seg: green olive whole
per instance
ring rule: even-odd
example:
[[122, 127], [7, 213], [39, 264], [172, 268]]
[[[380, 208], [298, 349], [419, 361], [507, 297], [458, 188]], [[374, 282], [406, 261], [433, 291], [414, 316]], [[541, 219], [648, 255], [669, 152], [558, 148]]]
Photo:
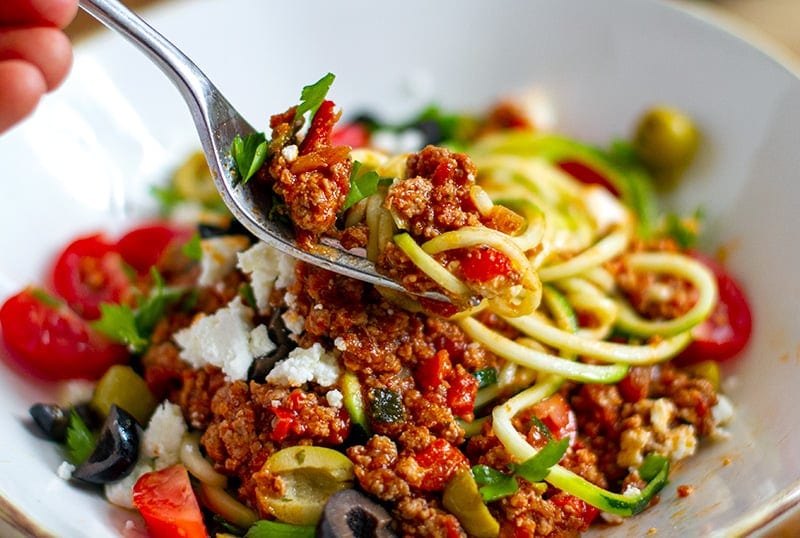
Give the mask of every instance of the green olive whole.
[[689, 164], [697, 151], [699, 139], [699, 133], [692, 119], [684, 113], [674, 108], [663, 106], [659, 106], [646, 111], [640, 118], [636, 128], [634, 139], [634, 147], [637, 155], [644, 165], [655, 173], [661, 173], [670, 174], [679, 172]]

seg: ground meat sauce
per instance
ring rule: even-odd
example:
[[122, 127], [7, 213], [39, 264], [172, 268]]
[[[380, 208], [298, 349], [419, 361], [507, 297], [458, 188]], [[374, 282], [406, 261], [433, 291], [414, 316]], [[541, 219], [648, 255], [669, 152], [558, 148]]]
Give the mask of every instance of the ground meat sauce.
[[[305, 319], [305, 331], [294, 337], [296, 345], [307, 348], [317, 343], [336, 354], [341, 368], [357, 375], [366, 404], [371, 436], [354, 427], [345, 408], [331, 405], [325, 395], [327, 390], [312, 383], [294, 389], [262, 381], [227, 381], [220, 370], [210, 366], [196, 370], [184, 363], [169, 335], [191, 323], [193, 316], [179, 310], [164, 318], [156, 330], [153, 344], [142, 360], [145, 378], [155, 392], [179, 404], [190, 427], [204, 431], [200, 443], [217, 470], [228, 476], [243, 501], [265, 518], [273, 517], [259, 498], [281, 485], [261, 468], [270, 455], [285, 447], [304, 443], [339, 448], [353, 461], [356, 486], [384, 504], [395, 518], [395, 529], [403, 536], [467, 536], [457, 518], [442, 507], [442, 490], [458, 471], [480, 464], [504, 471], [512, 460], [486, 420], [480, 432], [467, 440], [461, 420], [471, 421], [477, 382], [472, 374], [481, 369], [502, 366], [502, 360], [468, 338], [456, 324], [438, 317], [399, 309], [369, 285], [302, 263], [296, 264], [294, 283], [287, 289], [273, 291], [273, 308], [288, 309], [279, 299], [291, 296], [291, 309]], [[574, 414], [576, 429], [562, 465], [601, 487], [621, 492], [628, 485], [645, 485], [634, 470], [637, 459], [650, 450], [677, 450], [683, 441], [689, 451], [697, 437], [710, 434], [715, 428], [711, 411], [718, 398], [712, 385], [705, 379], [693, 376], [667, 365], [634, 368], [618, 386], [566, 383], [559, 393]], [[588, 528], [597, 515], [597, 509], [544, 483], [531, 484], [520, 478], [518, 492], [487, 505], [500, 524], [500, 536], [573, 536]], [[211, 313], [238, 294], [244, 277], [235, 271], [221, 285], [202, 290], [197, 298], [198, 313]], [[541, 440], [531, 411], [516, 416], [514, 426], [534, 444]], [[516, 331], [492, 313], [477, 316], [492, 329], [513, 337]], [[394, 407], [382, 410], [388, 400]]]

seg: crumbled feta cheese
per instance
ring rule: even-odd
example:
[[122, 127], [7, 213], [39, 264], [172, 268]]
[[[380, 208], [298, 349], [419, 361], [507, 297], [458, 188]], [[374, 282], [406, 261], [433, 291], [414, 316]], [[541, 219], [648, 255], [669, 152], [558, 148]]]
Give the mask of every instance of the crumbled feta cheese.
[[220, 368], [230, 380], [246, 380], [248, 370], [252, 362], [253, 356], [250, 350], [250, 333], [252, 329], [252, 311], [242, 303], [238, 296], [229, 303], [212, 314], [197, 318], [190, 326], [175, 333], [173, 337], [175, 341], [181, 348], [180, 357], [197, 369], [209, 364]]
[[269, 354], [277, 348], [276, 344], [270, 339], [266, 325], [260, 324], [250, 332], [249, 348], [250, 352], [253, 357], [261, 357]]
[[267, 381], [284, 386], [300, 386], [308, 382], [314, 382], [324, 387], [331, 386], [337, 382], [340, 372], [337, 360], [334, 356], [326, 352], [319, 343], [315, 343], [311, 348], [297, 348], [290, 352], [284, 360], [277, 362], [266, 378]]
[[132, 497], [133, 489], [134, 485], [142, 475], [155, 470], [152, 464], [148, 461], [140, 458], [130, 473], [122, 479], [105, 485], [103, 490], [108, 501], [118, 506], [129, 509], [134, 509]]
[[677, 461], [693, 455], [696, 451], [697, 443], [694, 426], [683, 424], [670, 430], [665, 439], [664, 445], [669, 457], [673, 461]]
[[347, 348], [345, 340], [340, 336], [334, 340], [334, 345], [337, 350], [341, 351], [345, 351]]
[[77, 404], [89, 401], [93, 395], [95, 383], [91, 381], [79, 379], [75, 379], [66, 381], [60, 384], [57, 394], [56, 400], [61, 407], [65, 408], [69, 408]]
[[144, 456], [155, 459], [155, 469], [163, 469], [179, 462], [181, 441], [188, 428], [184, 420], [180, 406], [165, 400], [156, 410], [150, 420], [144, 432], [142, 447]]
[[639, 495], [641, 495], [641, 490], [639, 488], [632, 484], [628, 484], [625, 489], [622, 493], [623, 496], [635, 497]]
[[631, 217], [627, 209], [620, 203], [619, 199], [605, 188], [600, 186], [587, 186], [585, 199], [587, 208], [596, 222], [598, 233], [603, 233], [607, 231], [612, 227], [619, 224], [624, 224], [630, 221]]
[[304, 332], [305, 324], [305, 318], [295, 311], [293, 310], [288, 310], [283, 313], [281, 317], [286, 328], [294, 335], [300, 335]]
[[652, 432], [644, 428], [632, 428], [622, 432], [620, 439], [620, 450], [617, 455], [617, 464], [622, 467], [627, 468], [637, 468], [642, 464], [644, 451], [652, 439]]
[[57, 476], [63, 480], [68, 481], [71, 479], [72, 474], [76, 468], [75, 466], [64, 460], [59, 466], [56, 471]]
[[715, 426], [723, 426], [730, 422], [734, 415], [734, 408], [729, 398], [721, 394], [717, 394], [717, 404], [712, 407], [712, 414]]
[[668, 432], [670, 424], [676, 412], [676, 406], [672, 401], [666, 398], [659, 398], [654, 401], [650, 413], [650, 420], [653, 427], [654, 431], [660, 434], [665, 434]]
[[294, 271], [296, 263], [295, 259], [280, 252], [263, 242], [259, 242], [247, 250], [238, 254], [238, 268], [250, 275], [250, 283], [255, 297], [258, 310], [263, 313], [268, 309], [270, 296], [274, 287], [281, 288], [286, 288], [294, 282], [295, 276]]
[[285, 146], [281, 151], [281, 154], [288, 163], [295, 161], [298, 157], [299, 152], [298, 150], [298, 146], [294, 144]]
[[202, 240], [200, 244], [202, 255], [200, 263], [201, 271], [197, 284], [202, 287], [209, 287], [220, 281], [233, 270], [237, 262], [237, 254], [247, 248], [249, 244], [249, 239], [241, 235], [233, 235], [210, 238]]
[[394, 155], [419, 151], [424, 143], [424, 136], [422, 132], [416, 129], [407, 129], [398, 133], [386, 130], [377, 130], [371, 136], [370, 143], [374, 148], [384, 151], [390, 155]]
[[326, 392], [326, 399], [329, 405], [334, 408], [341, 408], [343, 405], [343, 395], [338, 389], [334, 389]]

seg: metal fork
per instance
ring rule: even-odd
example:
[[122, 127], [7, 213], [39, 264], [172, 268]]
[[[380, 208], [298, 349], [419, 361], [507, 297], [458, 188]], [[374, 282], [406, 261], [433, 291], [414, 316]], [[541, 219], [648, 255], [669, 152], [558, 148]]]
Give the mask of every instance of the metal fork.
[[[399, 283], [377, 273], [373, 262], [345, 250], [335, 243], [323, 245], [311, 252], [297, 248], [292, 230], [286, 225], [267, 218], [270, 201], [265, 192], [258, 193], [250, 184], [235, 186], [230, 149], [235, 135], [245, 136], [256, 131], [235, 109], [200, 69], [174, 45], [137, 15], [116, 0], [79, 0], [80, 7], [103, 24], [124, 37], [156, 64], [179, 90], [189, 108], [217, 189], [233, 216], [257, 237], [286, 254], [337, 273], [390, 289], [408, 293]], [[447, 300], [443, 294], [428, 292], [423, 295], [440, 300]]]

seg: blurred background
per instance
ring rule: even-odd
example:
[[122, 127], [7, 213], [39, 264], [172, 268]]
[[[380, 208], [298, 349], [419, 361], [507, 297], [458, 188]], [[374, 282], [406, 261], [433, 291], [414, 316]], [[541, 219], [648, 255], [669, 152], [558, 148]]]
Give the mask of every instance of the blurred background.
[[[724, 13], [728, 14], [753, 26], [793, 52], [796, 58], [800, 59], [800, 0], [682, 0], [683, 2], [710, 5]], [[74, 22], [67, 30], [70, 36], [78, 40], [99, 29], [99, 25], [84, 13], [80, 13]], [[130, 7], [137, 9], [168, 0], [124, 0], [124, 3]]]

